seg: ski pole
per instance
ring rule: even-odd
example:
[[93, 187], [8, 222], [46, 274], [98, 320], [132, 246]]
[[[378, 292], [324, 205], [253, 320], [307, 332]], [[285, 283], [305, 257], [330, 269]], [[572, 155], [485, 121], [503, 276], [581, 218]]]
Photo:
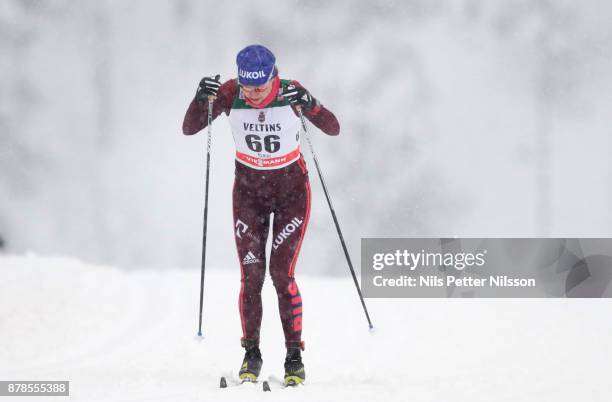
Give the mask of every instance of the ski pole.
[[369, 329], [372, 330], [373, 326], [364, 300], [361, 291], [343, 236], [340, 227], [331, 199], [330, 195], [328, 190], [313, 146], [309, 134], [304, 116], [301, 107], [297, 107], [298, 112], [306, 139], [316, 167], [331, 213], [347, 262], [359, 297], [366, 317], [369, 325]]
[[[200, 290], [199, 309], [199, 317], [198, 336], [202, 338], [202, 322], [203, 304], [204, 282], [205, 273], [206, 251], [207, 229], [208, 200], [209, 186], [210, 158], [211, 151], [212, 123], [213, 103], [215, 96], [208, 96], [208, 116], [207, 147], [206, 167], [205, 190], [204, 216], [203, 221], [203, 242], [202, 249], [201, 272]], [[219, 75], [215, 78], [218, 79]]]

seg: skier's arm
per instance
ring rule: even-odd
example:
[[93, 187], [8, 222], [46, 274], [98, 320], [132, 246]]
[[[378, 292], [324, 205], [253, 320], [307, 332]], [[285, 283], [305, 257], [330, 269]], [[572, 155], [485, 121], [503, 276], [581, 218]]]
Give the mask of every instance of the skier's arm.
[[302, 108], [304, 115], [309, 121], [326, 134], [333, 136], [338, 135], [340, 130], [339, 123], [334, 114], [316, 100], [299, 82], [294, 80], [292, 83], [295, 87], [305, 89], [307, 96], [312, 99]]
[[[198, 132], [207, 126], [208, 118], [208, 105], [206, 101], [198, 100], [196, 96], [190, 104], [184, 118], [182, 129], [185, 135], [192, 135]], [[233, 79], [224, 83], [219, 89], [218, 94], [213, 103], [213, 120], [219, 115], [224, 112], [227, 114], [231, 107], [231, 103], [235, 95], [235, 92], [237, 88], [235, 80]]]
[[309, 111], [310, 110], [304, 110], [304, 116], [310, 121], [318, 128], [325, 133], [329, 135], [334, 136], [338, 135], [340, 130], [339, 123], [337, 119], [333, 113], [323, 106], [319, 104], [319, 110], [314, 109]]

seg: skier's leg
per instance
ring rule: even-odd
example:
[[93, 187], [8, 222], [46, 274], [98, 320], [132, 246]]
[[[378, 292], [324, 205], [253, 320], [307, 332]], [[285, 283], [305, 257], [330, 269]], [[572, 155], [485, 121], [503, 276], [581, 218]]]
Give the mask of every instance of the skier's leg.
[[273, 234], [272, 249], [270, 259], [270, 273], [278, 296], [279, 310], [287, 347], [301, 347], [302, 315], [302, 299], [294, 275], [295, 268], [300, 249], [306, 230], [310, 213], [310, 187], [307, 176], [304, 176], [298, 186], [292, 191], [288, 191], [286, 196], [278, 203], [274, 210]]
[[241, 287], [239, 297], [239, 308], [243, 332], [242, 343], [245, 347], [258, 345], [262, 314], [262, 307], [261, 292], [265, 276], [266, 259], [265, 254], [265, 247], [269, 226], [269, 213], [261, 206], [256, 197], [247, 189], [235, 183], [233, 191], [233, 201], [234, 233], [241, 272]]
[[284, 365], [285, 369], [284, 385], [293, 385], [301, 383], [305, 380], [305, 371], [301, 356], [301, 351], [304, 346], [301, 340], [302, 322], [302, 299], [294, 276], [295, 268], [300, 249], [306, 230], [310, 213], [310, 188], [307, 176], [304, 176], [299, 185], [286, 195], [274, 210], [272, 253], [270, 259], [270, 272], [278, 297], [280, 315], [285, 336], [287, 354]]

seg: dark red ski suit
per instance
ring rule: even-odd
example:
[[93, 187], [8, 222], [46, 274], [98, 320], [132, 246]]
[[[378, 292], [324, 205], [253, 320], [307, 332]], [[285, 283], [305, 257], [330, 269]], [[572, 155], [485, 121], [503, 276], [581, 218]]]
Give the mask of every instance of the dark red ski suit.
[[[239, 305], [243, 334], [243, 344], [250, 342], [258, 343], [262, 314], [261, 292], [266, 270], [265, 248], [270, 224], [272, 220], [272, 249], [269, 262], [270, 274], [278, 296], [279, 310], [287, 346], [301, 345], [302, 315], [302, 299], [294, 277], [296, 263], [309, 219], [311, 198], [307, 171], [304, 159], [300, 153], [299, 159], [285, 167], [271, 170], [257, 170], [236, 161], [233, 195], [233, 206], [235, 238], [241, 270], [241, 288], [239, 298]], [[195, 134], [207, 125], [207, 104], [194, 99], [189, 106], [183, 122], [183, 133], [187, 135]], [[235, 100], [241, 93], [235, 79], [223, 83], [213, 106], [213, 119], [222, 113], [230, 115]], [[327, 135], [339, 134], [339, 123], [333, 114], [324, 107], [318, 106], [311, 110], [304, 110], [304, 116]], [[291, 81], [295, 85], [300, 86], [299, 82]]]

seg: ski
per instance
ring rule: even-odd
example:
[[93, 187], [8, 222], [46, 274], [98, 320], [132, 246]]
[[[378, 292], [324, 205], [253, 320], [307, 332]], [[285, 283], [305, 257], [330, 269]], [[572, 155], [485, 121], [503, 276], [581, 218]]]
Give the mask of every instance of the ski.
[[269, 376], [267, 380], [260, 381], [254, 380], [243, 380], [243, 381], [231, 377], [221, 376], [219, 383], [219, 388], [223, 389], [237, 387], [242, 385], [249, 384], [255, 385], [261, 383], [263, 392], [271, 392], [272, 390], [271, 384], [281, 389], [290, 388], [298, 388], [304, 384], [300, 382], [290, 379], [286, 381], [275, 376]]
[[286, 380], [280, 378], [273, 375], [268, 376], [268, 382], [275, 385], [282, 389], [289, 388], [298, 388], [303, 385], [304, 385], [303, 382], [300, 382], [290, 378]]
[[[224, 376], [220, 377], [219, 387], [223, 389], [228, 388], [228, 384], [231, 387], [236, 387], [245, 384], [257, 384], [259, 381], [248, 379], [240, 381], [241, 380], [231, 379], [228, 383], [228, 379]], [[270, 392], [271, 390], [270, 386], [268, 381], [262, 381], [262, 388], [263, 392]]]

